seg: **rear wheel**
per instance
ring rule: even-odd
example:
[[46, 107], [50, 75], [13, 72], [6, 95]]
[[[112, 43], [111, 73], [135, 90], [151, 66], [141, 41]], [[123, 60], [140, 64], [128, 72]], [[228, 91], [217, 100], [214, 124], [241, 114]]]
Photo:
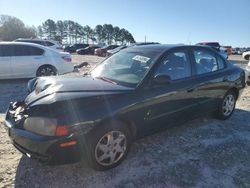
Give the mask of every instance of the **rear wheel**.
[[246, 55], [245, 58], [246, 60], [250, 60], [250, 55]]
[[57, 71], [55, 67], [48, 65], [44, 65], [46, 66], [41, 66], [37, 71], [36, 75], [37, 77], [44, 76], [50, 76], [57, 75]]
[[124, 124], [118, 121], [113, 121], [106, 124], [101, 125], [96, 129], [94, 133], [91, 133], [89, 148], [90, 159], [90, 163], [93, 168], [97, 170], [105, 170], [116, 167], [118, 165], [124, 160], [128, 152], [130, 145], [131, 141], [131, 137], [130, 133], [127, 128]]
[[232, 114], [235, 108], [236, 100], [236, 95], [234, 91], [230, 90], [224, 97], [222, 101], [219, 106], [219, 108], [217, 112], [217, 115], [218, 119], [224, 120], [229, 118]]

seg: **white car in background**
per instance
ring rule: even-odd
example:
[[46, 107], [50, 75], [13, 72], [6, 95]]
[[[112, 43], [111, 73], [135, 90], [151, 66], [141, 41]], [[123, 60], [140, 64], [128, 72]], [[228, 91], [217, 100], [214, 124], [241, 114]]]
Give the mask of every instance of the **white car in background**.
[[51, 49], [41, 45], [31, 43], [17, 42], [0, 42], [0, 79], [28, 78], [40, 76], [45, 76], [58, 75], [73, 71], [74, 67], [71, 59], [71, 55], [69, 53], [61, 52]]
[[17, 39], [13, 42], [26, 42], [33, 43], [41, 45], [54, 49], [54, 50], [63, 51], [63, 47], [59, 42], [52, 40], [36, 39], [26, 39], [21, 38]]
[[242, 53], [242, 57], [246, 60], [250, 60], [250, 51], [247, 51]]

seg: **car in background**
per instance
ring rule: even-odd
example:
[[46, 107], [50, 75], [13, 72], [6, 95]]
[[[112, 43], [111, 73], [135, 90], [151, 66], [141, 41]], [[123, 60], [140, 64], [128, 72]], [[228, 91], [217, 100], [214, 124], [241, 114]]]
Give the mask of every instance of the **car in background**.
[[157, 44], [161, 44], [157, 42], [135, 42], [137, 43], [133, 43], [129, 45], [129, 47], [136, 46], [146, 45]]
[[121, 46], [116, 48], [112, 50], [108, 50], [107, 53], [108, 56], [113, 55], [113, 54], [118, 52], [119, 51], [128, 47], [139, 46], [146, 45], [159, 44], [161, 43], [155, 42], [136, 42], [138, 43], [133, 43], [128, 46]]
[[0, 79], [30, 78], [40, 76], [45, 76], [58, 75], [73, 71], [73, 65], [71, 61], [71, 56], [69, 53], [61, 52], [51, 49], [41, 45], [31, 43], [19, 42], [0, 42]]
[[87, 46], [89, 47], [83, 48], [76, 50], [76, 53], [79, 55], [94, 55], [95, 51], [95, 49], [100, 48], [99, 46]]
[[228, 59], [228, 50], [225, 48], [221, 47], [221, 45], [217, 42], [199, 42], [201, 43], [197, 43], [197, 45], [204, 45], [212, 47], [214, 49], [219, 53], [226, 59]]
[[111, 50], [107, 50], [107, 56], [113, 55], [114, 54], [118, 52], [123, 49], [127, 48], [127, 46], [123, 45], [124, 46], [120, 46], [116, 48]]
[[247, 51], [247, 48], [239, 48], [238, 53], [238, 55], [242, 55], [243, 53]]
[[242, 53], [242, 57], [246, 60], [250, 60], [250, 51], [247, 51]]
[[5, 124], [13, 144], [20, 151], [27, 156], [51, 164], [64, 164], [83, 160], [97, 170], [106, 170], [117, 166], [124, 160], [128, 153], [132, 141], [142, 137], [170, 127], [179, 125], [197, 117], [212, 113], [219, 119], [223, 120], [227, 119], [233, 114], [236, 102], [245, 86], [245, 75], [242, 69], [223, 58], [214, 49], [204, 46], [164, 45], [143, 45], [124, 49], [109, 57], [93, 69], [90, 74], [83, 77], [44, 77], [31, 80], [28, 84], [29, 94], [25, 100], [11, 103], [6, 115]]
[[201, 45], [206, 45], [212, 47], [216, 49], [218, 49], [222, 46], [218, 43], [220, 42], [201, 42], [196, 44]]
[[227, 50], [227, 52], [228, 56], [232, 55], [233, 50], [232, 46], [220, 46], [223, 48]]
[[235, 55], [237, 55], [239, 50], [239, 48], [233, 48], [232, 50], [232, 54]]
[[107, 56], [107, 51], [110, 50], [114, 49], [120, 46], [118, 45], [109, 45], [102, 48], [99, 48], [95, 49], [95, 55], [99, 56], [103, 56], [103, 57]]
[[80, 44], [75, 44], [68, 46], [67, 45], [64, 49], [65, 52], [74, 53], [76, 52], [76, 50], [88, 47], [90, 45], [88, 44], [84, 44], [78, 43]]
[[63, 47], [59, 42], [51, 40], [37, 39], [24, 39], [21, 38], [17, 39], [13, 42], [26, 42], [33, 43], [41, 45], [54, 49], [54, 50], [63, 51]]

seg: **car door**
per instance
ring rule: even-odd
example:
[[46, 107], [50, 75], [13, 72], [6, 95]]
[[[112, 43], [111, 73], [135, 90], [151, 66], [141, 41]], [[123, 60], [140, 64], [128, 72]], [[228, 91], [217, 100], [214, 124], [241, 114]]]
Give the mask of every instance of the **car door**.
[[0, 47], [0, 78], [10, 78], [12, 77], [11, 60], [11, 51], [12, 53], [10, 46], [6, 44], [1, 44]]
[[[145, 113], [143, 129], [148, 131], [157, 130], [185, 121], [195, 115], [198, 108], [198, 103], [195, 101], [193, 88], [195, 84], [195, 80], [192, 76], [192, 67], [190, 63], [188, 50], [183, 49], [172, 51], [165, 55], [156, 66], [153, 71], [151, 84], [145, 88], [143, 92], [144, 97]], [[164, 84], [154, 84], [153, 77], [160, 74], [163, 75], [168, 75], [172, 80], [168, 83]]]
[[196, 82], [196, 88], [195, 86], [196, 93], [196, 97], [199, 102], [201, 110], [198, 112], [202, 113], [216, 110], [220, 101], [223, 97], [227, 90], [229, 85], [228, 76], [225, 72], [226, 66], [225, 60], [213, 51], [207, 48], [197, 47], [193, 47], [192, 54], [191, 56], [195, 66]]
[[13, 45], [14, 51], [14, 56], [12, 56], [12, 68], [13, 76], [17, 78], [23, 78], [30, 77], [34, 77], [39, 66], [39, 63], [43, 60], [43, 56], [44, 50], [37, 47], [30, 46], [26, 45]]

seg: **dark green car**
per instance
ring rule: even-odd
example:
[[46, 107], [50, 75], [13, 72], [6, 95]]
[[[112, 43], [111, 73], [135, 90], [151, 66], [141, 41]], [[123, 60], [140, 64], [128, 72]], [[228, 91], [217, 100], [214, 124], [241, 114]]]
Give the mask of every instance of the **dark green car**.
[[167, 45], [154, 44], [154, 45], [137, 46], [124, 49], [108, 58], [94, 68], [90, 73], [80, 77], [43, 77], [31, 80], [28, 84], [30, 93], [24, 101], [11, 103], [7, 113], [5, 123], [9, 130], [9, 134], [14, 146], [27, 156], [52, 164], [61, 164], [83, 160], [87, 160], [92, 167], [99, 170], [104, 170], [117, 166], [125, 157], [133, 140], [174, 125], [178, 125], [189, 120], [208, 113], [214, 113], [217, 118], [226, 119], [230, 117], [234, 110], [236, 101], [245, 85], [245, 74], [243, 70], [233, 65], [210, 47], [201, 46]]

